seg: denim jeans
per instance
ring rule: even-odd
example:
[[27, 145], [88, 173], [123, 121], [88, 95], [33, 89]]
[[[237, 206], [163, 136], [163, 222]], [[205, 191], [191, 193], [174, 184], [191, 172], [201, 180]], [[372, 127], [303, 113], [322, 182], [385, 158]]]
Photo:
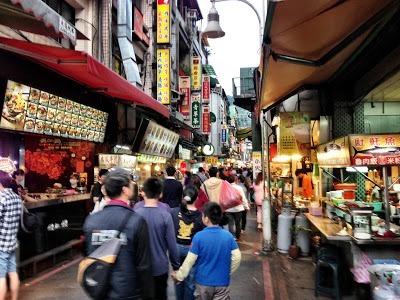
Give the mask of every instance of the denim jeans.
[[[193, 300], [194, 298], [195, 283], [194, 274], [195, 270], [195, 266], [193, 266], [188, 275], [185, 279], [184, 281], [177, 285], [175, 285], [175, 289], [176, 299], [179, 300]], [[187, 245], [177, 244], [178, 252], [179, 259], [181, 264], [182, 264], [186, 257], [189, 251], [191, 245]]]

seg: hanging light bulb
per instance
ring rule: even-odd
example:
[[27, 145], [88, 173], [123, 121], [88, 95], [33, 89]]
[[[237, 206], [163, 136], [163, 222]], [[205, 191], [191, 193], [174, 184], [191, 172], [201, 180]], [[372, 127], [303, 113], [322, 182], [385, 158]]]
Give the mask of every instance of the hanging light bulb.
[[219, 15], [215, 7], [215, 1], [211, 1], [212, 3], [212, 7], [208, 15], [208, 23], [203, 33], [203, 35], [207, 37], [208, 38], [219, 38], [225, 36], [225, 32], [221, 29], [219, 22]]

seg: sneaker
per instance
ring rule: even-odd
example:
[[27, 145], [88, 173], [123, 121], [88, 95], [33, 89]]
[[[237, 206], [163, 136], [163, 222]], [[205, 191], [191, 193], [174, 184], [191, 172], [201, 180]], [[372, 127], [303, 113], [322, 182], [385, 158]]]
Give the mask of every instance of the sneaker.
[[241, 234], [244, 234], [244, 230], [241, 230]]

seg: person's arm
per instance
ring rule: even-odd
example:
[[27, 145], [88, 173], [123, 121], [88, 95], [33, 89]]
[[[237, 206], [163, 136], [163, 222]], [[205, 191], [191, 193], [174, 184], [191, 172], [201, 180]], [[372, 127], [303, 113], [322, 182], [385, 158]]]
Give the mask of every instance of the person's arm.
[[175, 231], [172, 219], [172, 217], [169, 213], [168, 216], [166, 220], [167, 224], [166, 237], [168, 247], [169, 259], [173, 270], [178, 270], [180, 266], [180, 264], [178, 256], [178, 252], [177, 248], [176, 241]]
[[154, 291], [153, 278], [151, 257], [150, 242], [147, 225], [143, 218], [138, 227], [137, 232], [135, 243], [137, 246], [136, 256], [135, 258], [137, 271], [138, 271], [140, 285], [143, 299], [152, 299], [154, 296]]
[[238, 268], [240, 264], [241, 260], [241, 253], [239, 249], [238, 248], [236, 249], [231, 251], [231, 263], [230, 274], [233, 274]]
[[31, 202], [37, 202], [38, 200], [31, 197], [26, 194], [22, 194], [21, 197], [24, 201]]
[[196, 255], [189, 251], [182, 265], [179, 269], [174, 275], [173, 273], [173, 278], [178, 282], [182, 282], [188, 275], [191, 269], [195, 263], [198, 257], [198, 255]]

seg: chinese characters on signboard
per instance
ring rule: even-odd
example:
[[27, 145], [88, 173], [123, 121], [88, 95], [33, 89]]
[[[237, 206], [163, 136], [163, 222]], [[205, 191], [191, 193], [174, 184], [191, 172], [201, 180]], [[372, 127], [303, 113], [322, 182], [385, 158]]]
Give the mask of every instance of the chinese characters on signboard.
[[202, 133], [205, 134], [209, 134], [210, 132], [210, 107], [207, 105], [203, 105], [202, 108]]
[[170, 43], [170, 1], [168, 0], [157, 0], [157, 43], [159, 44], [166, 43]]
[[221, 127], [221, 142], [223, 143], [227, 142], [227, 125], [223, 124]]
[[203, 75], [202, 90], [202, 104], [209, 104], [210, 102], [210, 75]]
[[252, 157], [253, 159], [253, 179], [255, 179], [258, 173], [260, 173], [262, 171], [262, 167], [261, 152], [257, 151], [253, 151]]
[[400, 165], [400, 134], [383, 134], [381, 135], [349, 135], [349, 146], [352, 165], [360, 166], [377, 165]]
[[134, 32], [139, 39], [142, 40], [143, 38], [144, 33], [143, 30], [143, 16], [141, 12], [139, 11], [137, 7], [134, 7], [133, 15], [133, 19], [134, 25], [133, 23]]
[[190, 101], [191, 103], [190, 94], [191, 90], [190, 89], [190, 77], [188, 76], [180, 76], [179, 79], [179, 92], [180, 92], [184, 93], [184, 97], [182, 103], [179, 108], [184, 120], [189, 120], [190, 118]]
[[192, 90], [200, 90], [201, 88], [201, 78], [202, 74], [201, 69], [201, 62], [200, 57], [195, 56], [193, 57], [192, 58], [192, 70], [191, 74], [192, 80]]
[[349, 153], [348, 146], [348, 136], [344, 137], [341, 137], [324, 144], [317, 146], [317, 156], [319, 166], [323, 166], [344, 167], [350, 165]]
[[137, 157], [135, 156], [130, 155], [108, 154], [99, 154], [99, 168], [102, 169], [109, 169], [115, 167], [120, 167], [125, 168], [132, 169], [136, 168], [137, 162]]
[[195, 128], [200, 128], [200, 93], [193, 93], [191, 96], [191, 113], [192, 127]]
[[163, 104], [170, 104], [170, 49], [157, 49], [157, 101]]

